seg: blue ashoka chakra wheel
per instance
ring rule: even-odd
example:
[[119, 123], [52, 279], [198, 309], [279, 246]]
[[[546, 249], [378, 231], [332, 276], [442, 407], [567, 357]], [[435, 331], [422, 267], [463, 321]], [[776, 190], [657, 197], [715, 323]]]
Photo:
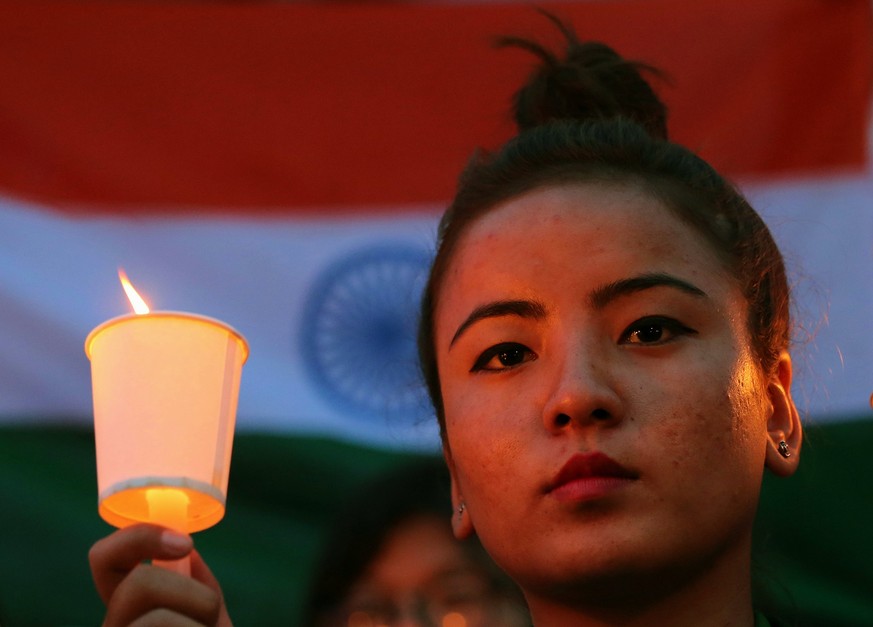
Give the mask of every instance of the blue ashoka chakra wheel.
[[317, 281], [308, 297], [301, 330], [304, 362], [319, 389], [332, 404], [353, 416], [364, 416], [377, 420], [399, 420], [413, 422], [421, 418], [428, 404], [418, 365], [416, 339], [419, 305], [431, 258], [424, 250], [388, 246], [359, 252], [342, 259], [327, 269]]

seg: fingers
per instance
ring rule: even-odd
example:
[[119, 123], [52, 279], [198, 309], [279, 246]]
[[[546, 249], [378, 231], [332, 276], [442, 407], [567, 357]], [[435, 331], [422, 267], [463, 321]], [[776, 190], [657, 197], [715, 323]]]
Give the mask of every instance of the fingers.
[[[92, 573], [97, 589], [107, 608], [104, 627], [119, 627], [124, 626], [149, 627], [153, 625], [180, 627], [199, 625], [227, 627], [231, 624], [223, 603], [220, 586], [207, 566], [193, 548], [191, 537], [154, 525], [142, 524], [121, 529], [94, 544], [89, 554]], [[187, 577], [169, 570], [142, 563], [148, 559], [175, 560], [191, 554], [192, 577]]]
[[218, 623], [222, 607], [220, 591], [193, 579], [162, 568], [140, 564], [129, 573], [117, 586], [108, 602], [104, 627], [119, 627], [134, 624], [144, 627], [150, 625], [172, 625], [181, 627], [187, 625], [204, 625], [213, 626]]
[[220, 584], [202, 558], [196, 550], [190, 553], [191, 565], [191, 577], [203, 583], [220, 594]]
[[119, 530], [95, 543], [89, 553], [89, 560], [94, 581], [99, 594], [104, 602], [108, 603], [116, 588], [135, 567], [145, 560], [154, 558], [163, 559], [177, 559], [185, 556], [192, 550], [193, 542], [189, 536], [153, 525], [139, 524]]
[[214, 591], [218, 596], [220, 600], [220, 615], [217, 623], [217, 627], [232, 627], [232, 623], [225, 604], [219, 582], [212, 573], [212, 572], [196, 550], [191, 552], [191, 576], [204, 584]]

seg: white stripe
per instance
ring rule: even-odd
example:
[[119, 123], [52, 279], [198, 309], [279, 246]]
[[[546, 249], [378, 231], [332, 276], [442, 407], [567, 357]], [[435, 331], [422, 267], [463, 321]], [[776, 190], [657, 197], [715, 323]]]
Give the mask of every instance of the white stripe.
[[873, 175], [792, 181], [748, 186], [744, 191], [771, 227], [788, 265], [795, 304], [796, 341], [793, 350], [796, 377], [795, 398], [799, 408], [809, 419], [824, 421], [832, 417], [858, 417], [871, 415], [870, 398], [873, 388], [873, 252]]
[[[0, 415], [5, 420], [91, 420], [90, 369], [81, 345], [89, 330], [104, 320], [130, 311], [115, 272], [120, 264], [154, 309], [185, 310], [222, 319], [242, 332], [251, 344], [251, 356], [244, 369], [237, 426], [241, 430], [318, 433], [385, 446], [436, 446], [436, 431], [423, 398], [399, 387], [388, 396], [368, 385], [386, 366], [372, 346], [344, 333], [345, 327], [366, 324], [373, 341], [379, 340], [379, 320], [342, 317], [362, 309], [377, 317], [381, 306], [393, 306], [381, 291], [369, 289], [372, 281], [394, 281], [393, 266], [375, 263], [366, 273], [339, 282], [308, 332], [301, 328], [314, 294], [349, 257], [360, 254], [371, 261], [390, 251], [431, 251], [438, 209], [343, 220], [290, 218], [262, 219], [71, 218], [17, 201], [0, 198]], [[872, 388], [873, 340], [868, 323], [873, 313], [873, 176], [774, 183], [747, 187], [746, 192], [771, 225], [792, 270], [802, 326], [818, 330], [813, 340], [796, 348], [797, 399], [806, 416], [818, 420], [864, 415]], [[313, 375], [312, 361], [304, 356], [307, 342], [325, 358], [322, 366], [336, 375], [328, 384]], [[363, 394], [386, 411], [354, 411], [355, 399]], [[409, 276], [395, 275], [401, 284]]]
[[[387, 406], [387, 419], [379, 419], [373, 410], [357, 416], [327, 388], [312, 379], [311, 369], [302, 356], [303, 331], [300, 327], [307, 300], [346, 256], [358, 254], [376, 258], [417, 250], [424, 266], [432, 251], [437, 211], [337, 220], [146, 219], [72, 218], [4, 198], [0, 204], [0, 417], [30, 421], [68, 419], [91, 420], [90, 368], [83, 350], [84, 337], [99, 322], [130, 310], [115, 273], [120, 264], [153, 309], [171, 309], [209, 315], [227, 322], [246, 336], [252, 352], [244, 368], [238, 415], [238, 429], [315, 432], [387, 446], [437, 446], [436, 430], [426, 403], [419, 403], [412, 415]], [[381, 355], [356, 355], [360, 363], [336, 365], [349, 371], [368, 373]], [[367, 291], [359, 276], [351, 288]]]

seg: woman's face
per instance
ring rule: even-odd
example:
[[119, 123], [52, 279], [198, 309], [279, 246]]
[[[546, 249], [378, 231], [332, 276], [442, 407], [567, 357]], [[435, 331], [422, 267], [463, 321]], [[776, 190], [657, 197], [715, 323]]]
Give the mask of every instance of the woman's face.
[[459, 242], [442, 282], [435, 317], [435, 345], [445, 411], [447, 451], [456, 503], [464, 502], [466, 510], [455, 525], [457, 536], [476, 532], [489, 552], [530, 594], [540, 590], [577, 595], [580, 584], [598, 594], [618, 593], [615, 586], [672, 585], [671, 578], [691, 577], [720, 558], [748, 560], [749, 538], [764, 467], [770, 401], [767, 385], [749, 346], [744, 298], [703, 239], [650, 196], [631, 185], [569, 184], [537, 189], [500, 205], [471, 224]]

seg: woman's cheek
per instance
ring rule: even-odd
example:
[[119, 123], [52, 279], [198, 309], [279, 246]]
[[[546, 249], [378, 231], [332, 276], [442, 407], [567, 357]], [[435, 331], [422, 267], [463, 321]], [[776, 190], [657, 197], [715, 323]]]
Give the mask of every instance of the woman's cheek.
[[485, 483], [499, 482], [501, 477], [509, 477], [528, 447], [536, 421], [530, 409], [508, 394], [492, 394], [483, 392], [481, 387], [475, 390], [462, 390], [455, 386], [456, 394], [445, 400], [446, 427], [449, 445], [456, 468], [471, 481], [478, 483], [481, 477], [485, 477]]
[[646, 441], [659, 443], [676, 465], [683, 465], [699, 457], [717, 453], [734, 427], [734, 410], [730, 395], [731, 369], [725, 361], [699, 355], [695, 359], [682, 361], [674, 366], [652, 362], [650, 372], [636, 374], [648, 382], [638, 387], [636, 396], [628, 406], [628, 419], [636, 424]]
[[464, 390], [456, 387], [454, 397], [447, 400], [445, 410], [447, 431], [452, 445], [477, 450], [480, 454], [490, 451], [497, 442], [512, 439], [518, 429], [518, 417], [502, 396], [483, 393], [481, 389]]
[[677, 386], [673, 391], [672, 399], [663, 398], [661, 407], [670, 408], [655, 420], [648, 421], [647, 441], [656, 442], [665, 460], [669, 460], [670, 467], [656, 466], [666, 472], [679, 471], [681, 475], [695, 476], [702, 480], [700, 490], [711, 493], [713, 498], [726, 496], [734, 484], [745, 483], [749, 474], [755, 472], [750, 456], [755, 454], [749, 443], [760, 423], [761, 407], [761, 389], [758, 384], [753, 366], [723, 355], [721, 359], [702, 359], [698, 368], [690, 368], [687, 373], [693, 376], [694, 385]]

